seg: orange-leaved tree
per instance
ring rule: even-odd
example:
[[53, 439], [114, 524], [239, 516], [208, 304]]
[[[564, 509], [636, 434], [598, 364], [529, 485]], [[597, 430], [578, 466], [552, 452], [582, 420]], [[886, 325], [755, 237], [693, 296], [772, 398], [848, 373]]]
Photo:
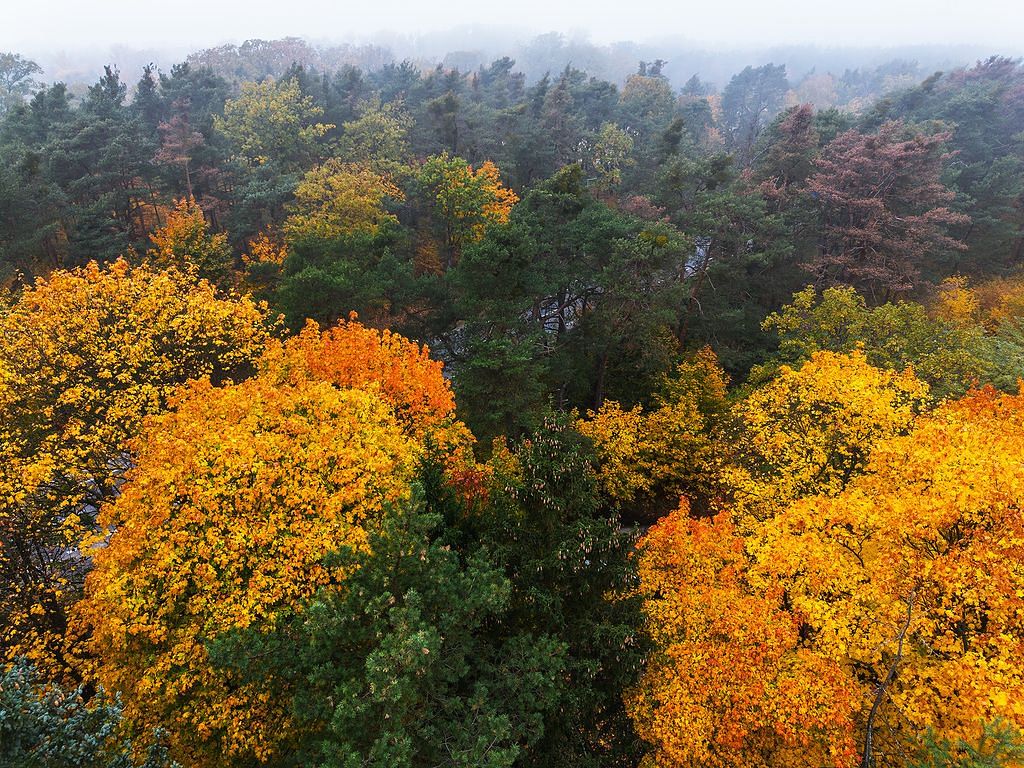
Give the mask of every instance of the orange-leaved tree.
[[73, 272], [56, 272], [24, 292], [16, 303], [0, 313], [0, 657], [26, 655], [49, 674], [73, 673], [74, 638], [65, 637], [65, 608], [78, 594], [86, 563], [77, 551], [81, 537], [94, 529], [97, 506], [113, 497], [130, 462], [129, 443], [146, 416], [163, 410], [172, 389], [191, 379], [210, 377], [216, 382], [243, 377], [253, 372], [274, 329], [263, 306], [242, 297], [219, 297], [212, 286], [178, 270], [157, 271], [119, 261], [102, 268], [94, 263]]
[[350, 319], [322, 332], [314, 321], [309, 321], [300, 334], [284, 343], [271, 345], [263, 362], [263, 374], [293, 381], [298, 378], [312, 378], [341, 386], [375, 390], [388, 403], [404, 428], [419, 439], [442, 428], [455, 424], [455, 398], [450, 384], [443, 374], [443, 363], [431, 358], [428, 349], [394, 332], [374, 329], [358, 322], [353, 312]]
[[439, 444], [452, 457], [468, 444], [469, 434], [454, 418], [452, 394], [439, 366], [420, 346], [397, 335], [366, 328], [354, 320], [323, 333], [312, 323], [295, 339], [271, 344], [255, 378], [221, 389], [199, 382], [182, 392], [174, 410], [151, 421], [138, 447], [138, 461], [116, 502], [103, 509], [102, 522], [113, 534], [94, 554], [95, 566], [75, 618], [92, 633], [93, 679], [124, 697], [126, 722], [143, 734], [158, 725], [167, 728], [176, 757], [190, 765], [215, 766], [270, 761], [297, 736], [277, 682], [249, 683], [210, 660], [207, 644], [234, 631], [279, 628], [291, 620], [320, 588], [342, 587], [347, 573], [329, 557], [342, 547], [361, 548], [388, 506], [407, 500], [418, 458]]
[[194, 270], [199, 276], [218, 283], [224, 281], [229, 277], [234, 266], [234, 257], [225, 233], [211, 234], [204, 213], [195, 200], [183, 198], [176, 203], [165, 224], [150, 235], [152, 245], [146, 255], [149, 262], [159, 268], [174, 268], [184, 271]]
[[651, 745], [648, 765], [670, 768], [746, 768], [750, 766], [849, 766], [855, 753], [854, 720], [858, 689], [841, 663], [817, 655], [803, 646], [799, 616], [788, 610], [783, 589], [752, 583], [744, 541], [725, 512], [712, 519], [692, 519], [686, 502], [650, 530], [639, 547], [639, 572], [647, 630], [655, 646], [639, 684], [627, 694], [627, 704], [640, 736]]
[[653, 528], [640, 546], [640, 579], [650, 634], [656, 646], [641, 682], [628, 697], [641, 736], [650, 743], [655, 766], [726, 765], [908, 765], [930, 741], [975, 745], [984, 741], [987, 723], [1000, 722], [1019, 729], [1024, 725], [1024, 477], [1020, 460], [1024, 443], [1024, 395], [1003, 395], [989, 387], [919, 417], [910, 432], [878, 440], [864, 469], [839, 491], [805, 496], [760, 521], [727, 512], [710, 521], [689, 519], [686, 505]]

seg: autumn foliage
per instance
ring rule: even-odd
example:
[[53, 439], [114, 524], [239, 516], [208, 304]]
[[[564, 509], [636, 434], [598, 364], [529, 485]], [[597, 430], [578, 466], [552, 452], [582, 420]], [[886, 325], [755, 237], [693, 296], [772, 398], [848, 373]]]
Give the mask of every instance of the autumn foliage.
[[681, 495], [709, 499], [717, 493], [718, 451], [713, 437], [727, 408], [726, 400], [727, 378], [711, 348], [705, 348], [677, 366], [672, 375], [665, 377], [654, 408], [645, 410], [639, 405], [627, 410], [615, 401], [606, 401], [598, 410], [577, 421], [577, 429], [594, 441], [599, 466], [598, 477], [605, 495], [619, 506], [640, 501], [648, 505], [659, 499], [675, 500]]
[[453, 422], [455, 414], [455, 399], [449, 383], [443, 376], [441, 363], [431, 358], [427, 349], [391, 331], [380, 331], [361, 324], [354, 317], [322, 332], [312, 321], [294, 338], [269, 350], [263, 364], [264, 375], [277, 376], [288, 381], [306, 378], [329, 382], [337, 386], [373, 390], [387, 402], [402, 425], [419, 438], [431, 431]]
[[163, 269], [174, 268], [183, 271], [194, 271], [200, 276], [215, 282], [224, 281], [229, 275], [234, 265], [234, 258], [225, 233], [211, 233], [205, 215], [194, 199], [184, 198], [176, 203], [165, 223], [150, 235], [152, 246], [147, 252], [147, 260], [152, 266]]
[[456, 456], [469, 434], [453, 418], [453, 399], [439, 363], [430, 360], [425, 349], [397, 335], [366, 328], [353, 320], [322, 334], [313, 323], [289, 342], [271, 344], [254, 379], [219, 389], [200, 381], [181, 392], [170, 414], [150, 420], [123, 494], [101, 513], [103, 529], [115, 531], [106, 545], [96, 549], [85, 600], [77, 606], [76, 619], [90, 633], [95, 679], [109, 689], [125, 692], [125, 719], [141, 733], [161, 724], [169, 730], [175, 752], [195, 765], [219, 765], [226, 760], [269, 759], [293, 730], [279, 691], [241, 682], [209, 661], [205, 644], [233, 631], [274, 627], [299, 611], [320, 588], [343, 585], [346, 572], [324, 560], [332, 551], [364, 547], [368, 529], [378, 524], [387, 507], [408, 499], [414, 467], [428, 447], [444, 445]]
[[942, 147], [952, 134], [940, 133], [929, 136], [909, 133], [903, 123], [893, 120], [882, 125], [874, 135], [851, 130], [841, 134], [825, 148], [806, 187], [821, 208], [824, 219], [824, 242], [810, 266], [822, 279], [834, 279], [860, 287], [879, 297], [906, 292], [917, 284], [920, 269], [927, 256], [940, 252], [963, 250], [965, 245], [947, 232], [949, 227], [969, 223], [969, 217], [950, 208], [956, 195], [943, 184], [940, 177], [944, 162], [949, 159]]
[[445, 268], [450, 267], [457, 261], [465, 244], [480, 240], [489, 226], [507, 222], [513, 207], [519, 199], [515, 192], [503, 185], [498, 167], [488, 160], [475, 169], [464, 160], [445, 153], [428, 159], [419, 171], [419, 179], [427, 193], [445, 254]]
[[1024, 63], [998, 56], [930, 76], [910, 62], [802, 74], [780, 63], [745, 67], [728, 82], [676, 81], [680, 62], [644, 61], [630, 77], [621, 51], [548, 35], [489, 65], [457, 52], [437, 66], [395, 61], [377, 45], [314, 46], [294, 38], [219, 46], [128, 84], [112, 65], [91, 88], [43, 83], [37, 63], [0, 51], [0, 766], [62, 768], [1024, 768]]
[[900, 373], [871, 366], [860, 350], [844, 355], [825, 351], [814, 353], [799, 369], [784, 366], [774, 380], [749, 395], [734, 411], [737, 418], [731, 452], [734, 456], [723, 474], [737, 511], [762, 518], [794, 500], [810, 494], [837, 494], [855, 476], [865, 469], [871, 450], [879, 440], [906, 432], [925, 403], [928, 388], [908, 370]]
[[835, 497], [816, 496], [796, 503], [763, 530], [752, 547], [763, 579], [785, 588], [794, 612], [802, 617], [816, 653], [845, 663], [875, 690], [895, 670], [881, 700], [879, 727], [889, 739], [911, 741], [932, 727], [945, 737], [976, 742], [981, 723], [1001, 719], [1024, 726], [1024, 655], [1024, 519], [1020, 513], [1024, 490], [1020, 463], [1024, 400], [1021, 395], [1001, 395], [988, 388], [946, 405], [921, 420], [910, 434], [883, 441], [874, 451], [866, 473]]
[[1024, 726], [1024, 670], [1021, 666], [1024, 618], [1024, 523], [1020, 513], [1024, 483], [1019, 464], [1024, 397], [980, 390], [918, 418], [909, 431], [877, 437], [864, 466], [840, 486], [826, 484], [758, 522], [729, 510], [710, 520], [689, 518], [686, 504], [652, 528], [641, 544], [639, 571], [649, 634], [657, 646], [641, 683], [629, 695], [631, 712], [656, 766], [849, 764], [861, 759], [902, 765], [894, 756], [914, 754], [929, 737], [971, 745], [983, 738], [983, 722]]
[[367, 168], [346, 164], [336, 159], [331, 159], [307, 172], [297, 186], [292, 212], [283, 226], [286, 236], [293, 240], [322, 238], [329, 239], [357, 235], [375, 235], [386, 223], [397, 224], [397, 219], [384, 208], [387, 200], [403, 200], [403, 194], [391, 180]]
[[321, 586], [341, 583], [345, 574], [322, 561], [331, 550], [365, 541], [365, 529], [387, 505], [405, 497], [417, 447], [402, 431], [387, 405], [373, 393], [308, 380], [289, 385], [259, 377], [221, 390], [199, 382], [183, 393], [173, 412], [152, 422], [123, 495], [100, 516], [103, 527], [116, 530], [107, 545], [94, 551], [94, 569], [88, 578], [86, 599], [77, 606], [76, 618], [91, 630], [90, 649], [96, 658], [94, 678], [109, 689], [124, 692], [126, 720], [142, 732], [159, 725], [169, 730], [176, 753], [193, 765], [219, 765], [221, 755], [266, 758], [273, 754], [276, 742], [290, 732], [288, 714], [267, 691], [240, 684], [210, 664], [204, 644], [230, 631], [285, 621]]
[[779, 584], [765, 587], [752, 579], [744, 542], [727, 514], [704, 520], [691, 519], [686, 502], [648, 531], [640, 549], [639, 576], [645, 601], [645, 625], [656, 646], [640, 684], [626, 696], [640, 735], [652, 744], [651, 765], [668, 768], [743, 768], [750, 766], [850, 765], [855, 754], [853, 723], [858, 691], [840, 662], [816, 655], [802, 643], [800, 616], [786, 609], [785, 592]]
[[119, 261], [103, 269], [94, 263], [74, 272], [58, 272], [25, 292], [17, 303], [0, 315], [0, 450], [0, 645], [6, 658], [23, 653], [58, 675], [72, 667], [73, 638], [65, 637], [65, 606], [77, 596], [84, 568], [78, 549], [80, 537], [93, 530], [96, 507], [115, 495], [130, 460], [129, 442], [139, 431], [144, 418], [164, 409], [173, 389], [189, 380], [209, 377], [216, 382], [248, 376], [262, 355], [272, 330], [265, 308], [245, 298], [219, 297], [211, 285], [177, 270], [159, 271]]

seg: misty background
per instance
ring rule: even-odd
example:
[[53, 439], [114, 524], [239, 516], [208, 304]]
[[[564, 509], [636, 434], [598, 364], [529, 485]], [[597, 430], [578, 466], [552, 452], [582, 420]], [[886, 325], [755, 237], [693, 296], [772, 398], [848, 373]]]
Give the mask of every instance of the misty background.
[[427, 69], [436, 66], [472, 70], [508, 55], [531, 82], [569, 65], [618, 84], [637, 70], [638, 61], [664, 60], [663, 74], [678, 88], [694, 75], [719, 88], [746, 65], [784, 64], [792, 82], [820, 72], [840, 76], [845, 72], [891, 65], [894, 86], [996, 54], [1015, 57], [1024, 53], [1024, 5], [991, 0], [970, 3], [868, 0], [854, 4], [795, 0], [773, 4], [748, 0], [695, 4], [655, 0], [606, 6], [598, 3], [527, 0], [510, 5], [453, 0], [426, 3], [298, 1], [271, 5], [222, 0], [144, 6], [119, 0], [86, 6], [73, 0], [49, 0], [9, 7], [0, 16], [0, 50], [17, 51], [43, 66], [42, 81], [68, 83], [74, 93], [82, 91], [109, 63], [131, 80], [149, 63], [164, 71], [190, 56], [223, 70], [229, 58], [251, 41], [297, 38], [288, 49], [298, 64], [331, 70], [349, 64], [369, 70], [405, 59]]

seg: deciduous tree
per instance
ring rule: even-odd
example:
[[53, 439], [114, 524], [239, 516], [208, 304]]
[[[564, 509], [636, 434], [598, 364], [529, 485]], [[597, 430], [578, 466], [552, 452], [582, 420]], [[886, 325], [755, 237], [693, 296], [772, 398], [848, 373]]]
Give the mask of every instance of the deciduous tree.
[[841, 662], [817, 655], [804, 646], [800, 616], [788, 610], [785, 591], [777, 585], [764, 586], [753, 579], [744, 541], [726, 512], [712, 519], [691, 519], [686, 502], [647, 532], [639, 547], [640, 592], [644, 597], [645, 627], [655, 645], [640, 683], [627, 693], [627, 704], [640, 734], [651, 745], [650, 764], [662, 768], [732, 768], [814, 765], [850, 766], [855, 756], [854, 721], [859, 691]]
[[808, 192], [821, 208], [824, 230], [818, 252], [809, 265], [822, 285], [837, 282], [859, 286], [878, 301], [907, 292], [916, 286], [921, 265], [926, 259], [965, 248], [964, 244], [946, 233], [948, 226], [967, 223], [969, 218], [949, 208], [955, 193], [943, 184], [940, 174], [949, 156], [942, 149], [952, 134], [946, 133], [927, 135], [910, 131], [900, 120], [883, 124], [873, 135], [851, 130], [841, 134], [826, 146], [816, 162], [816, 172], [808, 181]]
[[332, 159], [306, 172], [295, 191], [295, 201], [290, 208], [292, 212], [284, 224], [284, 234], [291, 241], [309, 239], [335, 240], [356, 235], [374, 236], [384, 226], [397, 223], [397, 218], [386, 210], [386, 202], [404, 200], [402, 192], [387, 178], [368, 168], [345, 163], [337, 159]]
[[58, 272], [26, 291], [14, 305], [0, 315], [0, 640], [3, 657], [28, 656], [49, 676], [73, 674], [74, 657], [80, 654], [76, 635], [67, 633], [65, 609], [78, 595], [87, 562], [78, 549], [81, 537], [96, 530], [95, 515], [99, 505], [117, 495], [126, 468], [132, 463], [129, 445], [146, 416], [162, 411], [172, 390], [188, 380], [210, 377], [216, 383], [250, 374], [262, 354], [272, 329], [264, 307], [242, 297], [219, 297], [212, 286], [176, 270], [161, 272], [120, 261], [104, 269], [95, 264], [72, 272]]
[[909, 370], [898, 372], [872, 367], [859, 349], [845, 355], [824, 351], [814, 353], [798, 370], [784, 365], [775, 379], [754, 392], [736, 406], [737, 432], [729, 438], [732, 453], [731, 464], [725, 471], [725, 483], [730, 486], [737, 514], [765, 518], [795, 499], [814, 494], [835, 495], [866, 467], [871, 451], [883, 439], [907, 432], [926, 401], [928, 387]]
[[1024, 684], [1022, 616], [1024, 526], [1020, 512], [1023, 489], [1019, 464], [1024, 402], [1021, 395], [1002, 395], [990, 388], [946, 404], [919, 420], [913, 432], [882, 441], [874, 450], [866, 471], [838, 495], [806, 497], [766, 524], [748, 547], [757, 560], [758, 584], [782, 587], [815, 653], [848, 666], [866, 686], [859, 739], [866, 764], [873, 764], [872, 745], [910, 748], [930, 730], [938, 738], [977, 744], [983, 723], [1001, 719], [1019, 729], [1024, 721]]
[[116, 501], [101, 510], [101, 525], [112, 532], [107, 543], [91, 552], [95, 565], [87, 580], [85, 598], [75, 606], [76, 619], [89, 634], [93, 679], [124, 697], [124, 717], [135, 734], [163, 725], [168, 731], [174, 756], [190, 765], [217, 766], [269, 760], [293, 729], [287, 700], [210, 664], [206, 644], [232, 630], [286, 623], [320, 587], [342, 583], [347, 570], [324, 561], [326, 554], [345, 546], [364, 549], [368, 531], [387, 506], [407, 498], [418, 447], [402, 430], [388, 405], [375, 393], [302, 377], [292, 383], [267, 375], [219, 389], [198, 381], [181, 393], [172, 412], [153, 420], [138, 447], [138, 460]]
[[719, 451], [714, 436], [726, 411], [727, 378], [710, 348], [705, 348], [677, 366], [672, 376], [665, 376], [653, 408], [645, 409], [638, 405], [626, 411], [616, 401], [609, 401], [577, 422], [577, 429], [594, 441], [598, 462], [598, 474], [603, 492], [613, 504], [630, 506], [637, 502], [645, 517], [675, 506], [682, 495], [707, 503], [716, 493], [717, 458]]
[[497, 166], [487, 160], [475, 170], [464, 159], [443, 154], [428, 159], [420, 169], [419, 180], [425, 189], [432, 212], [436, 217], [445, 257], [443, 267], [447, 269], [457, 262], [464, 245], [480, 239], [489, 226], [507, 222], [512, 208], [519, 199], [516, 193], [502, 184]]
[[268, 78], [260, 83], [248, 82], [243, 84], [239, 96], [224, 103], [223, 117], [215, 116], [214, 123], [216, 129], [234, 143], [239, 154], [251, 163], [264, 164], [272, 160], [289, 170], [317, 158], [317, 141], [335, 126], [317, 122], [324, 110], [315, 105], [311, 97], [303, 95], [296, 79], [278, 81]]
[[226, 233], [211, 233], [204, 212], [193, 198], [183, 198], [176, 203], [165, 224], [150, 235], [152, 246], [146, 253], [147, 259], [155, 266], [162, 269], [172, 268], [185, 272], [191, 272], [215, 284], [226, 283], [231, 275], [235, 261]]

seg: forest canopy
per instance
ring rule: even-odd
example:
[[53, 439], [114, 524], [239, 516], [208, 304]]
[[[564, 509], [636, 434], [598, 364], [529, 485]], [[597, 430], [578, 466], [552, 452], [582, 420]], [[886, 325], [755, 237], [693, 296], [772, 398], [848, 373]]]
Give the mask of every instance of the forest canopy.
[[721, 84], [649, 56], [618, 78], [584, 62], [539, 72], [545, 41], [521, 64], [509, 56], [483, 63], [393, 61], [374, 46], [328, 50], [292, 38], [198, 51], [169, 69], [104, 70], [86, 90], [47, 80], [40, 64], [11, 51], [0, 58], [0, 766], [114, 768], [427, 768], [796, 768], [1024, 766], [1024, 63], [998, 55], [932, 74], [906, 62], [798, 74], [779, 62], [738, 66]]

